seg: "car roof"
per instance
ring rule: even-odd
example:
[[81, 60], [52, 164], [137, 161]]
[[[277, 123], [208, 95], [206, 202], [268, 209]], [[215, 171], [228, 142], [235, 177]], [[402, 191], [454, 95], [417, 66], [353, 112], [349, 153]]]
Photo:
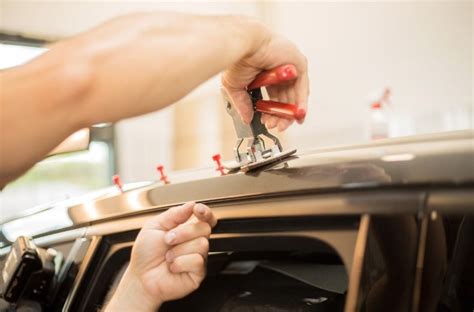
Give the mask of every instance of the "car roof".
[[170, 184], [163, 184], [159, 181], [146, 183], [125, 185], [125, 193], [120, 193], [113, 187], [97, 193], [97, 196], [82, 197], [73, 201], [58, 203], [33, 215], [10, 221], [2, 225], [2, 231], [13, 225], [35, 223], [47, 216], [56, 216], [57, 224], [37, 228], [36, 234], [83, 224], [87, 224], [159, 207], [167, 207], [189, 201], [200, 201], [204, 202], [266, 197], [305, 192], [330, 192], [344, 190], [370, 189], [385, 187], [404, 187], [418, 185], [462, 185], [474, 182], [474, 130], [452, 132], [382, 140], [369, 144], [311, 150], [299, 153], [289, 158], [248, 173], [234, 173], [221, 176], [214, 168], [207, 168], [173, 173], [169, 174]]

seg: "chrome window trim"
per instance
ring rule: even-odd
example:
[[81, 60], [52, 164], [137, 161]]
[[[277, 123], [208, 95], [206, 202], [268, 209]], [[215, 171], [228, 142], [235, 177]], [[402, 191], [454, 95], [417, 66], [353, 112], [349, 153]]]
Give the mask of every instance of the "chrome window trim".
[[359, 295], [361, 280], [363, 269], [367, 243], [369, 232], [370, 224], [371, 220], [369, 215], [366, 214], [361, 216], [357, 237], [354, 248], [352, 266], [349, 276], [349, 281], [344, 312], [359, 311]]
[[[218, 220], [265, 218], [277, 217], [332, 216], [350, 216], [368, 214], [418, 214], [423, 210], [422, 201], [424, 196], [422, 191], [388, 191], [343, 193], [320, 195], [306, 195], [259, 199], [243, 201], [216, 203], [207, 203], [212, 209]], [[159, 207], [161, 208], [148, 209], [146, 213], [142, 212], [138, 215], [131, 215], [126, 218], [115, 219], [90, 225], [87, 229], [86, 236], [101, 236], [141, 228], [146, 220], [153, 215], [164, 211], [169, 207]]]
[[38, 246], [47, 248], [59, 244], [67, 242], [71, 242], [79, 238], [83, 238], [85, 235], [88, 228], [84, 227], [80, 228], [62, 232], [54, 233], [49, 235], [37, 237], [33, 238], [35, 242]]

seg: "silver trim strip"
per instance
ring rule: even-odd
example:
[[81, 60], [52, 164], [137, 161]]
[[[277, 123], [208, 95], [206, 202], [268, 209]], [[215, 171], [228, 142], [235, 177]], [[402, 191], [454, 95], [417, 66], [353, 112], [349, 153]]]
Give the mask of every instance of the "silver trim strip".
[[422, 218], [420, 224], [417, 255], [416, 258], [416, 263], [414, 281], [413, 286], [412, 311], [414, 312], [419, 311], [420, 300], [421, 296], [421, 289], [423, 277], [424, 263], [425, 259], [426, 247], [428, 232], [429, 214], [425, 214]]
[[76, 239], [84, 237], [88, 228], [84, 227], [83, 228], [75, 229], [67, 231], [56, 233], [50, 235], [39, 237], [34, 238], [35, 243], [39, 246], [51, 247], [54, 245], [66, 242], [74, 241]]
[[[370, 214], [417, 214], [420, 208], [421, 193], [410, 191], [392, 191], [390, 192], [381, 192], [377, 194], [373, 192], [364, 192], [333, 195], [313, 195], [273, 198], [270, 203], [268, 199], [251, 200], [243, 202], [209, 204], [218, 220], [276, 217], [312, 216], [317, 215], [324, 216], [335, 215], [340, 216]], [[141, 228], [146, 220], [152, 215], [162, 213], [166, 208], [152, 209], [147, 213], [121, 220], [114, 220], [89, 226], [85, 236], [99, 236]]]
[[[88, 228], [84, 227], [82, 228], [76, 229], [63, 232], [56, 233], [40, 237], [35, 237], [34, 240], [35, 244], [40, 247], [51, 247], [54, 245], [73, 241], [78, 238], [84, 237]], [[10, 246], [0, 248], [0, 257], [6, 255], [10, 250]]]
[[366, 252], [366, 248], [370, 224], [370, 216], [366, 214], [361, 217], [357, 239], [355, 244], [354, 251], [354, 260], [352, 264], [352, 269], [350, 272], [348, 292], [347, 293], [345, 307], [345, 312], [358, 311], [360, 285], [364, 262], [364, 256]]

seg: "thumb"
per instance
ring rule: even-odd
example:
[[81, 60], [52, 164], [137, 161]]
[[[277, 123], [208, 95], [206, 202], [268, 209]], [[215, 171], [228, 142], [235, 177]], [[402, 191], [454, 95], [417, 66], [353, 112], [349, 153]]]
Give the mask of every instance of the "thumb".
[[244, 123], [250, 124], [252, 120], [254, 112], [252, 103], [249, 95], [246, 90], [238, 89], [232, 89], [226, 88], [227, 93], [240, 116]]
[[145, 223], [144, 228], [156, 230], [168, 231], [185, 222], [193, 215], [193, 211], [195, 204], [194, 202], [188, 202], [183, 205], [175, 207], [170, 208], [166, 211], [159, 214], [160, 215], [155, 216], [150, 219]]

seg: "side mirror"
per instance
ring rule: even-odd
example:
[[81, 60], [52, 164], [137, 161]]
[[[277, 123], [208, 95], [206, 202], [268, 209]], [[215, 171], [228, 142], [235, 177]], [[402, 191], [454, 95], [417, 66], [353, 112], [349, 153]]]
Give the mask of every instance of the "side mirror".
[[84, 128], [74, 133], [67, 138], [49, 153], [48, 152], [48, 156], [78, 151], [87, 150], [89, 146], [91, 139], [91, 134], [89, 128]]

